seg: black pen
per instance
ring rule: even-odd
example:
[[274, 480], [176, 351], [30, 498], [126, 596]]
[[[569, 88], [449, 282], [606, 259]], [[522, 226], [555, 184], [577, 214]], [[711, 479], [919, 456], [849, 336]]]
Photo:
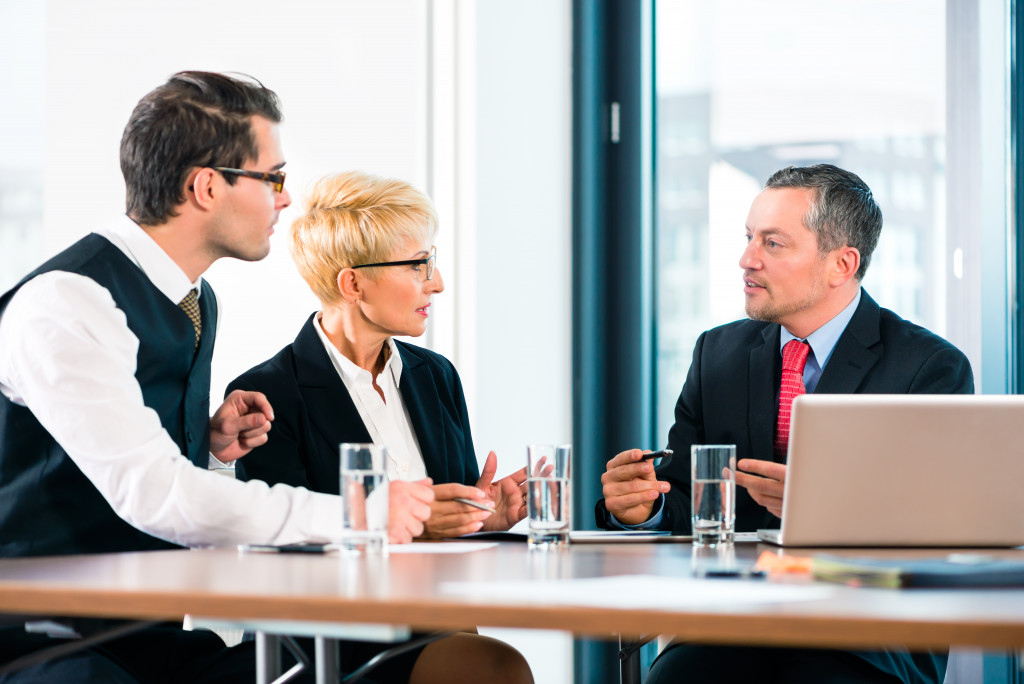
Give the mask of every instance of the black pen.
[[672, 456], [673, 451], [669, 449], [665, 449], [663, 450], [655, 451], [648, 453], [642, 455], [640, 462], [653, 459], [660, 458], [666, 458]]
[[729, 569], [713, 568], [695, 572], [698, 577], [713, 579], [765, 579], [768, 574], [764, 571], [753, 568], [735, 569]]

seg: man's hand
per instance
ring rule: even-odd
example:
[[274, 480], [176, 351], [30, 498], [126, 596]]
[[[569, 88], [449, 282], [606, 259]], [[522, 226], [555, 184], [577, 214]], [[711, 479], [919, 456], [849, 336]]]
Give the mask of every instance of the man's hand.
[[491, 513], [453, 500], [458, 497], [472, 500], [490, 508], [494, 508], [494, 502], [488, 498], [484, 492], [477, 488], [456, 483], [450, 483], [433, 486], [434, 499], [430, 507], [430, 515], [426, 522], [423, 536], [427, 538], [451, 538], [478, 531], [482, 528], [486, 519], [493, 517]]
[[410, 542], [414, 538], [420, 536], [424, 530], [424, 522], [431, 516], [431, 505], [434, 500], [434, 492], [431, 486], [431, 480], [428, 478], [420, 481], [393, 481], [389, 483], [388, 539], [390, 544], [401, 544]]
[[752, 498], [760, 505], [764, 507], [775, 516], [781, 519], [784, 489], [784, 485], [787, 469], [786, 465], [769, 461], [750, 459], [741, 459], [737, 465], [736, 482], [738, 486], [745, 487]]
[[644, 522], [650, 517], [654, 503], [660, 495], [670, 490], [670, 483], [658, 481], [655, 475], [653, 462], [649, 460], [640, 462], [643, 453], [639, 448], [619, 453], [607, 463], [606, 471], [601, 478], [606, 508], [620, 522], [627, 525], [636, 525]]
[[526, 500], [526, 489], [527, 471], [526, 467], [496, 482], [492, 481], [497, 469], [497, 459], [495, 451], [491, 451], [488, 455], [480, 478], [476, 486], [495, 502], [495, 514], [484, 520], [483, 530], [507, 530], [527, 516]]
[[265, 443], [274, 417], [273, 410], [265, 396], [259, 392], [236, 390], [229, 394], [210, 420], [210, 451], [216, 459], [224, 463], [232, 462], [245, 455], [252, 449]]

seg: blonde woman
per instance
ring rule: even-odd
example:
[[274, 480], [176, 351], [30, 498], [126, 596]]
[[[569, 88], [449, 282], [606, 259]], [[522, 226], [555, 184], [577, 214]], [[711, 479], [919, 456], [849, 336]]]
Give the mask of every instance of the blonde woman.
[[[435, 494], [422, 536], [451, 537], [481, 530], [506, 530], [524, 517], [525, 468], [495, 483], [496, 455], [490, 451], [481, 474], [477, 464], [461, 382], [452, 362], [434, 352], [393, 339], [397, 336], [419, 337], [425, 332], [433, 296], [445, 288], [432, 243], [437, 230], [436, 214], [429, 198], [404, 182], [351, 171], [326, 177], [314, 185], [302, 215], [292, 225], [291, 252], [298, 269], [322, 305], [307, 321], [294, 341], [269, 360], [244, 373], [229, 386], [264, 392], [276, 415], [267, 442], [236, 463], [238, 477], [306, 487], [319, 492], [339, 493], [339, 442], [376, 442], [388, 446], [387, 474], [391, 481], [428, 481]], [[460, 633], [383, 664], [371, 677], [383, 681], [424, 682], [465, 680], [531, 682], [533, 676], [519, 653], [504, 643], [475, 634]], [[387, 646], [349, 642], [342, 659], [347, 670]], [[454, 500], [458, 497], [476, 500], [496, 510], [493, 514]]]

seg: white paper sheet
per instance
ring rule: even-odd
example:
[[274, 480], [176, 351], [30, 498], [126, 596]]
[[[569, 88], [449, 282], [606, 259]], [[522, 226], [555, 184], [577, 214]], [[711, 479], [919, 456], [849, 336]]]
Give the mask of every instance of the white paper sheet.
[[444, 593], [506, 599], [511, 603], [521, 603], [526, 597], [531, 602], [623, 608], [665, 609], [669, 610], [689, 608], [797, 601], [821, 600], [833, 595], [836, 589], [830, 586], [777, 584], [765, 581], [747, 580], [703, 580], [644, 575], [627, 575], [598, 578], [557, 580], [454, 582], [443, 583], [439, 589]]
[[497, 546], [496, 542], [413, 542], [408, 544], [388, 545], [388, 554], [443, 554], [466, 553], [487, 549]]

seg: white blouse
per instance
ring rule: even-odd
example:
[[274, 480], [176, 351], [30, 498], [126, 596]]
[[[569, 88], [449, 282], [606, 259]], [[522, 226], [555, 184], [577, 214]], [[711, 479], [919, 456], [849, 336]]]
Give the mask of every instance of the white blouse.
[[400, 384], [403, 367], [401, 357], [394, 339], [388, 338], [387, 343], [390, 353], [383, 369], [376, 379], [377, 384], [385, 394], [383, 400], [373, 386], [371, 373], [357, 365], [342, 354], [331, 342], [322, 328], [319, 313], [314, 319], [314, 326], [333, 364], [350, 395], [373, 443], [384, 445], [387, 449], [386, 471], [389, 480], [416, 481], [427, 477], [424, 460], [400, 391]]

